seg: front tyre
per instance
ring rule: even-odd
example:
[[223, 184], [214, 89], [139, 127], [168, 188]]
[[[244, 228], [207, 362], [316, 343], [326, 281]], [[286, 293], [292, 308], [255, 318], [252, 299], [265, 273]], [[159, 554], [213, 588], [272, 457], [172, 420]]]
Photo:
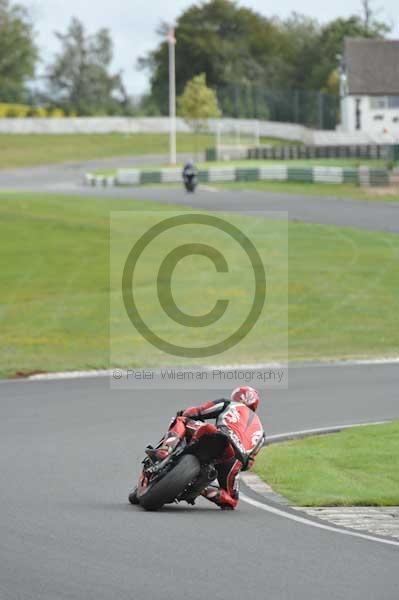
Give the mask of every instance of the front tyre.
[[130, 503], [133, 505], [138, 505], [139, 503], [139, 501], [137, 495], [137, 487], [130, 493], [128, 498]]
[[183, 456], [173, 469], [168, 472], [163, 478], [144, 489], [142, 493], [138, 492], [137, 497], [139, 503], [144, 509], [153, 511], [161, 508], [164, 504], [171, 503], [181, 494], [190, 483], [196, 479], [200, 471], [200, 463], [194, 455], [188, 454]]

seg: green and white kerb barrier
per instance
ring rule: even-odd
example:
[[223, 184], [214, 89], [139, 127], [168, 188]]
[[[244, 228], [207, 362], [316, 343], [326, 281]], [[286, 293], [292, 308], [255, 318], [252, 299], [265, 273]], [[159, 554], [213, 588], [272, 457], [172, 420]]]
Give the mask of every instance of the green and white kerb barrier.
[[[348, 183], [373, 186], [383, 186], [390, 185], [391, 181], [390, 171], [386, 169], [372, 169], [367, 167], [351, 168], [318, 166], [312, 167], [293, 167], [286, 165], [269, 166], [248, 168], [238, 167], [216, 167], [198, 171], [198, 179], [200, 184], [223, 182], [285, 181], [316, 183]], [[136, 186], [148, 184], [182, 183], [182, 169], [170, 168], [155, 170], [120, 169], [115, 176], [106, 176], [91, 174], [85, 174], [85, 184], [92, 186]]]

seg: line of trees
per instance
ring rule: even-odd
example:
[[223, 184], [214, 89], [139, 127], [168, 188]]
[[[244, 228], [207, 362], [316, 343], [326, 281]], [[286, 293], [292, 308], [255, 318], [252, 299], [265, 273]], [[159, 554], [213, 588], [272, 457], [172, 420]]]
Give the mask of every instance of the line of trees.
[[0, 102], [18, 104], [35, 104], [62, 109], [67, 114], [89, 115], [106, 114], [129, 114], [134, 108], [126, 92], [120, 72], [113, 72], [111, 66], [113, 58], [113, 43], [109, 30], [104, 28], [91, 35], [87, 33], [83, 24], [76, 18], [72, 18], [65, 32], [55, 32], [59, 44], [59, 51], [52, 62], [47, 66], [44, 80], [46, 84], [34, 92], [36, 68], [40, 59], [32, 21], [27, 8], [10, 0], [0, 0]]
[[[230, 0], [209, 0], [191, 5], [176, 21], [176, 57], [177, 91], [180, 96], [190, 80], [204, 73], [208, 86], [216, 91], [222, 112], [233, 114], [230, 106], [239, 88], [243, 97], [247, 94], [246, 89], [252, 86], [252, 103], [262, 97], [261, 90], [291, 93], [294, 101], [312, 91], [337, 96], [339, 83], [338, 71], [339, 57], [345, 36], [368, 37], [384, 37], [390, 29], [387, 24], [379, 20], [370, 0], [361, 0], [361, 14], [346, 18], [338, 18], [324, 25], [309, 17], [295, 13], [285, 20], [263, 16]], [[166, 114], [168, 109], [168, 50], [165, 35], [170, 26], [164, 22], [159, 29], [161, 40], [156, 48], [139, 59], [137, 67], [148, 71], [150, 76], [150, 90], [139, 105], [135, 104], [126, 92], [121, 73], [112, 71], [113, 43], [109, 29], [102, 29], [90, 35], [77, 18], [73, 18], [65, 31], [56, 33], [59, 43], [59, 51], [46, 70], [45, 85], [37, 92], [31, 91], [40, 54], [35, 41], [34, 27], [27, 9], [12, 0], [0, 0], [0, 102], [38, 103], [60, 107], [66, 111], [84, 115], [109, 114], [134, 114], [140, 111], [147, 114]], [[236, 100], [235, 111], [243, 112]]]
[[[348, 18], [338, 18], [324, 25], [309, 17], [294, 12], [287, 20], [266, 17], [228, 0], [214, 0], [200, 4], [195, 4], [181, 14], [176, 23], [176, 39], [177, 92], [181, 93], [187, 81], [197, 74], [206, 73], [208, 85], [218, 90], [231, 86], [254, 85], [276, 90], [319, 91], [338, 95], [339, 80], [337, 70], [344, 37], [384, 37], [389, 30], [388, 26], [376, 18], [370, 0], [362, 0], [363, 16], [355, 15]], [[151, 97], [164, 114], [167, 110], [168, 49], [164, 34], [168, 26], [164, 23], [159, 32], [163, 38], [157, 48], [139, 60], [139, 67], [150, 71]]]

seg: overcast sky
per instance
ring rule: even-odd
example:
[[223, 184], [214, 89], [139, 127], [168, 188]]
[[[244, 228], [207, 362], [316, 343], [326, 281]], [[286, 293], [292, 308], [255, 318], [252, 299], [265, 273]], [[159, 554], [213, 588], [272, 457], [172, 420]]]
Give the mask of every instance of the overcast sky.
[[[58, 48], [54, 34], [55, 30], [64, 31], [71, 17], [76, 16], [82, 20], [90, 32], [107, 26], [111, 31], [115, 46], [115, 54], [114, 67], [118, 70], [122, 70], [128, 91], [132, 94], [139, 94], [145, 91], [148, 86], [148, 73], [135, 70], [137, 58], [155, 47], [159, 40], [155, 30], [162, 19], [172, 23], [183, 10], [193, 4], [193, 0], [111, 0], [36, 0], [19, 0], [30, 9], [35, 22], [38, 40], [43, 60], [48, 61]], [[340, 16], [347, 16], [360, 12], [361, 0], [335, 0], [331, 3], [324, 0], [303, 0], [299, 3], [295, 0], [281, 0], [277, 3], [266, 0], [241, 0], [240, 4], [253, 9], [267, 16], [275, 15], [284, 18], [295, 10], [324, 22]], [[380, 9], [380, 17], [392, 24], [394, 28], [391, 37], [399, 38], [399, 0], [375, 0], [373, 6]]]

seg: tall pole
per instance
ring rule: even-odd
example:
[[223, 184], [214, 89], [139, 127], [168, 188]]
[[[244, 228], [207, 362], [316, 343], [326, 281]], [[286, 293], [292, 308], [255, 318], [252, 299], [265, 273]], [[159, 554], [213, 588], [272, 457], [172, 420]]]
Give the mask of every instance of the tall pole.
[[175, 62], [175, 48], [176, 42], [174, 28], [169, 31], [167, 38], [169, 50], [169, 104], [170, 126], [170, 164], [175, 165], [177, 161], [176, 152], [176, 85]]

